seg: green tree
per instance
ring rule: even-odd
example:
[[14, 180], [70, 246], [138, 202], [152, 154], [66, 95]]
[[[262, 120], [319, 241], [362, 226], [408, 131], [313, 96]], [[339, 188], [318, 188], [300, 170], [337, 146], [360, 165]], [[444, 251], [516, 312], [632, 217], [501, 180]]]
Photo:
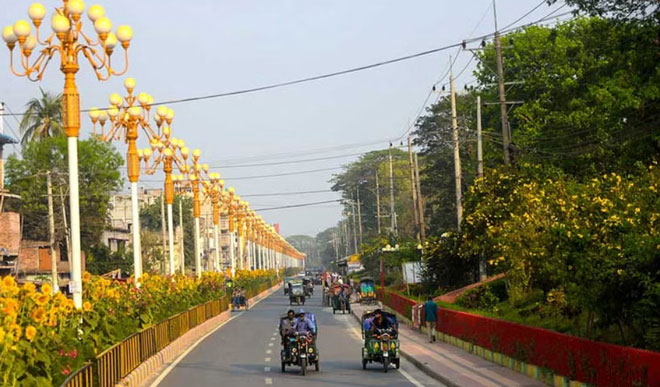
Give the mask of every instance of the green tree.
[[[53, 191], [55, 198], [56, 239], [62, 246], [64, 241], [64, 220], [61, 213], [69, 214], [68, 201], [68, 184], [67, 139], [61, 135], [36, 142], [29, 142], [24, 146], [21, 159], [13, 155], [8, 158], [6, 166], [7, 188], [10, 192], [21, 196], [20, 208], [15, 208], [23, 217], [23, 238], [34, 240], [48, 240], [48, 221], [45, 171], [51, 171], [53, 176]], [[107, 215], [111, 193], [121, 188], [123, 180], [119, 170], [124, 160], [112, 145], [92, 139], [79, 141], [79, 177], [82, 248], [87, 251], [93, 246], [98, 245], [101, 236], [108, 223]]]
[[[660, 8], [658, 4], [657, 0], [566, 0], [566, 4], [572, 6], [577, 7], [578, 11], [592, 16], [609, 17], [619, 20], [628, 20], [637, 18], [648, 19], [654, 18], [658, 20]], [[547, 0], [548, 4], [554, 4], [558, 0]]]
[[299, 251], [307, 255], [306, 262], [306, 267], [315, 267], [321, 265], [320, 252], [319, 246], [317, 242], [316, 238], [306, 235], [294, 235], [286, 238], [287, 242], [288, 242], [295, 248]]
[[[180, 223], [179, 220], [179, 203], [181, 202], [183, 213], [184, 245], [185, 264], [188, 268], [194, 266], [194, 220], [192, 213], [193, 202], [192, 197], [185, 195], [175, 195], [173, 206], [173, 221], [174, 227], [178, 227]], [[151, 231], [156, 231], [161, 232], [162, 227], [161, 206], [161, 196], [151, 204], [140, 209], [140, 222], [142, 228]]]
[[[443, 96], [439, 101], [428, 109], [426, 114], [418, 120], [414, 133], [415, 137], [414, 144], [421, 149], [420, 169], [422, 189], [425, 207], [425, 215], [430, 216], [429, 227], [432, 235], [439, 235], [450, 230], [455, 230], [457, 226], [456, 222], [455, 177], [453, 151], [453, 139], [451, 119], [451, 102], [449, 96]], [[460, 93], [456, 95], [459, 129], [459, 151], [461, 163], [462, 188], [464, 193], [476, 176], [476, 92], [472, 91], [465, 93]], [[493, 140], [494, 136], [484, 136], [484, 146], [485, 154], [491, 154], [490, 159], [495, 160], [501, 157], [501, 146]]]
[[[633, 172], [636, 161], [647, 166], [660, 151], [660, 134], [656, 129], [660, 123], [660, 65], [657, 59], [657, 24], [650, 21], [617, 22], [598, 18], [581, 18], [560, 24], [552, 28], [533, 26], [508, 35], [514, 45], [503, 51], [504, 79], [521, 83], [509, 88], [507, 99], [523, 102], [514, 106], [509, 116], [513, 141], [520, 153], [519, 157], [535, 163], [556, 166], [573, 175], [587, 177], [612, 170]], [[495, 51], [489, 44], [480, 55], [480, 61], [476, 73], [485, 102], [496, 100]], [[486, 131], [500, 127], [500, 114], [492, 114], [494, 107], [485, 110], [484, 125]]]
[[40, 98], [33, 98], [27, 103], [25, 113], [20, 123], [19, 128], [21, 135], [21, 143], [24, 145], [31, 141], [37, 141], [58, 135], [63, 134], [61, 107], [61, 94], [54, 95], [40, 88], [41, 95]]
[[[344, 171], [332, 177], [332, 191], [341, 192], [344, 200], [344, 212], [349, 214], [352, 210], [351, 202], [357, 202], [357, 194], [359, 189], [361, 206], [360, 206], [363, 230], [363, 242], [377, 235], [377, 218], [376, 175], [378, 173], [379, 186], [381, 222], [382, 234], [386, 234], [390, 231], [389, 150], [379, 150], [366, 153], [360, 156], [359, 160], [345, 166]], [[413, 215], [409, 163], [408, 154], [396, 148], [392, 148], [394, 192], [394, 203], [399, 233], [403, 237], [413, 237], [415, 233], [415, 227]], [[352, 229], [352, 217], [349, 224]]]

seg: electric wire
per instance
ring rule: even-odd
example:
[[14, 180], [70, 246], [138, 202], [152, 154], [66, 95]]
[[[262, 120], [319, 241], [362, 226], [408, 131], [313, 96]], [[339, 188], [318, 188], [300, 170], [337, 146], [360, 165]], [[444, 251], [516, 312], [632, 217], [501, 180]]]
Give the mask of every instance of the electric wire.
[[302, 207], [314, 206], [316, 205], [332, 203], [336, 203], [341, 201], [341, 199], [337, 199], [335, 200], [321, 201], [317, 202], [305, 203], [291, 205], [272, 207], [256, 209], [253, 211], [259, 212], [275, 210], [286, 209]]
[[[323, 74], [301, 78], [293, 80], [249, 88], [213, 94], [154, 102], [151, 106], [168, 105], [233, 96], [252, 93], [262, 91], [290, 86], [344, 75], [363, 71], [417, 58], [444, 51], [453, 48], [460, 48], [464, 43], [478, 41], [495, 36], [493, 32], [459, 42], [391, 59], [360, 66]], [[508, 29], [504, 29], [500, 32], [504, 33], [513, 31], [544, 22], [552, 15], [564, 6], [562, 6], [542, 18], [532, 22]], [[10, 114], [4, 113], [4, 115], [25, 115], [25, 113], [16, 113]], [[572, 11], [555, 16], [558, 17], [573, 13]], [[89, 112], [90, 109], [82, 109], [81, 112]]]

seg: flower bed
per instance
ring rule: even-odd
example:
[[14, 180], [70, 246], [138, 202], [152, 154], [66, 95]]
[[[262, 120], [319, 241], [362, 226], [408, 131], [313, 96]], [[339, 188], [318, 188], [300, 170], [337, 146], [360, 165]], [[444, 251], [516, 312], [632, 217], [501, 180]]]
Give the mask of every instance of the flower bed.
[[[0, 309], [2, 316], [0, 323], [0, 385], [26, 385], [45, 386], [58, 385], [73, 371], [79, 368], [105, 350], [126, 337], [199, 305], [219, 299], [225, 295], [224, 284], [225, 278], [221, 273], [205, 272], [200, 279], [178, 275], [174, 276], [143, 275], [138, 289], [130, 279], [125, 282], [113, 281], [85, 273], [83, 280], [83, 308], [76, 311], [72, 301], [60, 293], [52, 295], [52, 288], [47, 283], [38, 291], [33, 284], [18, 286], [11, 277], [5, 277], [0, 284]], [[275, 271], [260, 271], [252, 274], [238, 273], [236, 283], [246, 288], [249, 294], [256, 294], [261, 287], [275, 282]]]

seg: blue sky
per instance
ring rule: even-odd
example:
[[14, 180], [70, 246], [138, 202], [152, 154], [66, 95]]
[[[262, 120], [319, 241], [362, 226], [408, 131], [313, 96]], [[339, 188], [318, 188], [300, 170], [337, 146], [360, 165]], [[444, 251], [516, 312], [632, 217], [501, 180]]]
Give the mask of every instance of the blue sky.
[[[270, 84], [364, 65], [435, 48], [493, 32], [492, 0], [449, 1], [445, 0], [386, 1], [382, 0], [287, 1], [153, 0], [114, 0], [101, 2], [115, 26], [128, 23], [134, 30], [134, 39], [129, 53], [131, 65], [127, 75], [137, 79], [137, 91], [149, 92], [158, 101], [212, 94]], [[388, 139], [399, 137], [414, 119], [431, 86], [446, 71], [451, 50], [354, 74], [258, 93], [173, 105], [176, 115], [172, 128], [174, 136], [184, 139], [189, 147], [202, 149], [202, 157], [241, 195], [296, 191], [328, 190], [332, 170], [273, 178], [249, 179], [245, 177], [340, 167], [358, 157], [350, 156], [320, 161], [268, 166], [227, 168], [229, 164], [239, 165], [338, 156], [387, 147]], [[0, 49], [0, 98], [13, 112], [20, 112], [28, 99], [37, 95], [39, 86], [54, 92], [61, 92], [63, 78], [55, 60], [47, 71], [44, 82], [35, 84], [11, 74], [8, 67], [9, 56], [7, 49]], [[280, 223], [282, 234], [314, 234], [335, 224], [341, 216], [340, 204], [325, 204], [317, 206], [262, 212], [267, 222]], [[105, 106], [109, 93], [122, 92], [123, 77], [99, 83], [82, 57], [78, 80], [82, 107]], [[254, 209], [336, 199], [338, 195], [330, 191], [307, 195], [246, 198]], [[498, 0], [497, 7], [500, 28], [511, 23], [539, 4], [539, 0]], [[3, 0], [0, 28], [26, 16], [30, 2]], [[519, 23], [537, 20], [556, 8], [543, 5]], [[159, 188], [161, 176], [143, 176], [143, 186]], [[469, 61], [469, 53], [461, 53], [455, 66], [457, 72]], [[457, 81], [457, 88], [474, 78], [467, 70]], [[6, 132], [19, 126], [12, 117], [6, 117]], [[83, 115], [83, 138], [91, 132], [89, 120]], [[61, 1], [47, 0], [43, 2], [50, 10]], [[86, 29], [91, 32], [91, 25], [85, 17]], [[114, 56], [120, 57], [124, 54], [118, 49]], [[123, 143], [116, 145], [124, 153]]]

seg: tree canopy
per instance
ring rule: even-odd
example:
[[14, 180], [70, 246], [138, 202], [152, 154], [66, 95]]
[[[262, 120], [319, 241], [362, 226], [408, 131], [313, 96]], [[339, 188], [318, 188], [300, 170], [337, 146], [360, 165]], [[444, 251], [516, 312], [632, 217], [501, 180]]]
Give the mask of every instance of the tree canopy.
[[[63, 136], [49, 137], [37, 142], [31, 142], [25, 145], [20, 159], [13, 155], [7, 159], [6, 170], [7, 188], [10, 192], [21, 196], [20, 206], [16, 209], [24, 218], [23, 231], [24, 238], [34, 240], [48, 240], [46, 171], [51, 171], [53, 178], [54, 212], [56, 224], [56, 240], [63, 244], [65, 233], [62, 205], [65, 213], [69, 215], [68, 193], [67, 139]], [[79, 180], [81, 224], [81, 241], [83, 249], [88, 250], [99, 243], [102, 234], [108, 223], [108, 208], [111, 194], [121, 188], [123, 181], [119, 169], [123, 164], [123, 158], [112, 145], [91, 138], [78, 143], [79, 162]]]

